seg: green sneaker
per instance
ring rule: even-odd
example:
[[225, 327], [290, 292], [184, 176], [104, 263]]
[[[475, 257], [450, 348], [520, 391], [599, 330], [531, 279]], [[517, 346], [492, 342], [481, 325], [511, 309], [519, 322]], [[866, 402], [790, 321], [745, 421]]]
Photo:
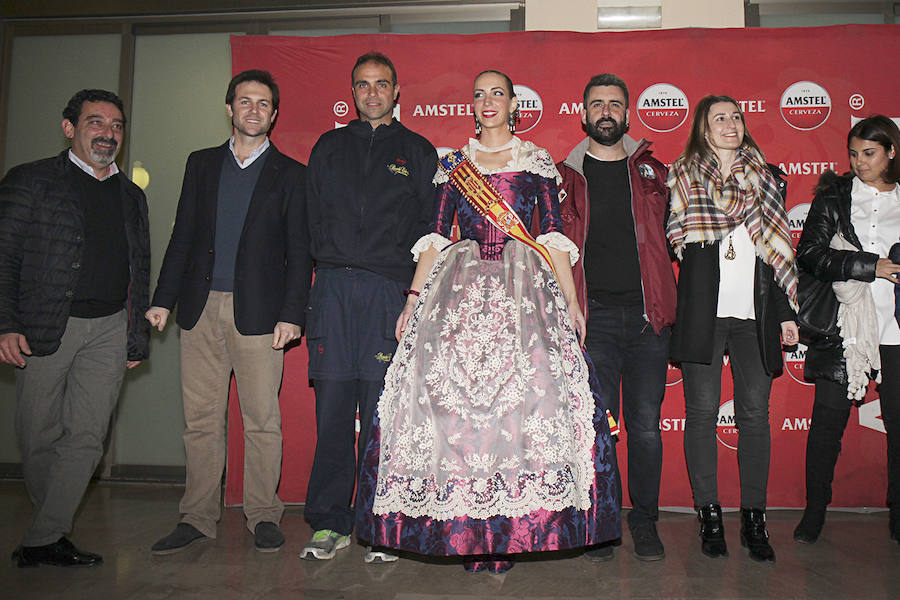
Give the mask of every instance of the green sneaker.
[[331, 530], [326, 529], [316, 531], [309, 542], [306, 544], [300, 553], [300, 558], [307, 560], [329, 560], [333, 558], [337, 550], [345, 548], [350, 545], [350, 536], [340, 534]]

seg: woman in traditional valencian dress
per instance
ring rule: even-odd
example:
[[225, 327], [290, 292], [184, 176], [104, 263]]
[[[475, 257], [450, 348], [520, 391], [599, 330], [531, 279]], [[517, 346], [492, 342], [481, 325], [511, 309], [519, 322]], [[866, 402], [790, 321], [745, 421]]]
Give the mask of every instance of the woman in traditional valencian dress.
[[[464, 556], [467, 570], [503, 572], [512, 566], [513, 554], [582, 547], [620, 537], [621, 525], [616, 500], [609, 425], [601, 399], [591, 391], [589, 368], [576, 335], [584, 336], [584, 318], [578, 306], [571, 269], [579, 251], [561, 232], [557, 188], [560, 178], [548, 151], [513, 136], [517, 104], [510, 78], [498, 71], [485, 71], [475, 79], [474, 100], [477, 139], [440, 160], [434, 232], [422, 238], [412, 250], [418, 261], [409, 299], [396, 327], [400, 345], [388, 371], [360, 477], [357, 504], [358, 536], [382, 552], [370, 552], [366, 558], [392, 560], [391, 549], [441, 556]], [[536, 206], [542, 234], [534, 241], [527, 232]], [[461, 241], [452, 245], [448, 239], [454, 215], [458, 218]]]

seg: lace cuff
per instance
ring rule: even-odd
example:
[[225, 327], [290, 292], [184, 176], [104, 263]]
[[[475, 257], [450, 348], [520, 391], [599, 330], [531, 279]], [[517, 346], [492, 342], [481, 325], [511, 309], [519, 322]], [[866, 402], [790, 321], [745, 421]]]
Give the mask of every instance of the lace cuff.
[[452, 243], [450, 240], [437, 233], [429, 233], [418, 240], [411, 250], [414, 262], [418, 262], [420, 253], [433, 246], [440, 252]]
[[436, 171], [432, 180], [432, 185], [438, 186], [449, 182], [449, 176], [447, 172], [442, 168], [439, 165]]
[[559, 232], [550, 232], [537, 236], [536, 241], [540, 244], [552, 248], [561, 252], [569, 252], [570, 266], [574, 266], [577, 262], [580, 255], [577, 246], [563, 234]]

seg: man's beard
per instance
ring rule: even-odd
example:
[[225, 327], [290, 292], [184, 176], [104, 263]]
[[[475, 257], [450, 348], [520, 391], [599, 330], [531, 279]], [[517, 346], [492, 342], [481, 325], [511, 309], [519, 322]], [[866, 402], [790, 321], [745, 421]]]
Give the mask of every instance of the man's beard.
[[[603, 145], [610, 146], [617, 144], [627, 131], [629, 126], [625, 122], [619, 123], [610, 117], [605, 117], [600, 119], [595, 123], [587, 122], [586, 127], [588, 135], [594, 140]], [[607, 129], [601, 129], [600, 124], [608, 123], [613, 126]]]
[[[112, 138], [97, 137], [91, 140], [91, 144], [89, 152], [91, 160], [99, 164], [108, 165], [114, 161], [118, 150], [118, 142]], [[114, 146], [110, 149], [102, 149], [94, 147], [96, 142], [111, 144]]]

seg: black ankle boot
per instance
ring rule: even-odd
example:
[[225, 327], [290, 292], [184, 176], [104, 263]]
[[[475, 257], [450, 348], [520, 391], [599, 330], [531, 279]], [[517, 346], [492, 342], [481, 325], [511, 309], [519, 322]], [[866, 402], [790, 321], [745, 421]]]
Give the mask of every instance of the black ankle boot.
[[775, 562], [775, 553], [768, 541], [769, 537], [765, 527], [766, 520], [765, 511], [761, 509], [751, 509], [741, 508], [741, 546], [748, 547], [750, 559], [762, 562]]
[[816, 542], [822, 530], [825, 521], [826, 511], [824, 507], [817, 507], [807, 506], [799, 523], [795, 529], [793, 535], [794, 539], [798, 542], [806, 544], [812, 544]]
[[713, 558], [723, 558], [728, 556], [727, 546], [725, 542], [721, 508], [719, 504], [710, 504], [700, 508], [698, 512], [698, 519], [700, 523], [701, 551], [706, 555]]

